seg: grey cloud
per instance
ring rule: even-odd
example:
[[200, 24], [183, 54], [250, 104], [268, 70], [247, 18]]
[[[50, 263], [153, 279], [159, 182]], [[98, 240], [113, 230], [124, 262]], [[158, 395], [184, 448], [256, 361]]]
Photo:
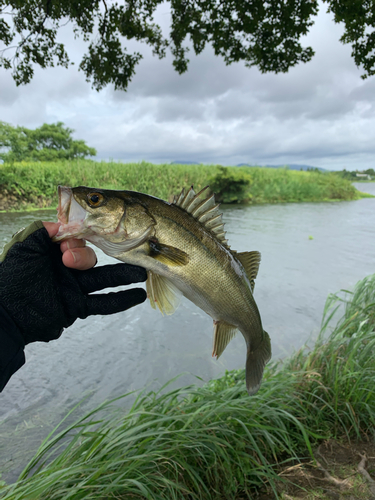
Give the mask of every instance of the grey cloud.
[[350, 92], [349, 96], [352, 100], [357, 101], [364, 101], [370, 103], [375, 103], [375, 79], [374, 79], [364, 81], [363, 83], [357, 86]]
[[314, 106], [309, 106], [309, 108], [306, 112], [306, 117], [314, 120], [321, 119], [325, 121], [339, 118], [353, 111], [355, 104], [347, 99], [341, 98], [334, 96], [325, 96], [318, 99], [317, 97], [314, 101]]
[[211, 163], [233, 164], [248, 161], [261, 164], [270, 163], [302, 162], [316, 164], [324, 167], [325, 162], [333, 164], [334, 158], [354, 157], [356, 153], [360, 154], [365, 150], [369, 156], [374, 152], [372, 133], [368, 121], [362, 119], [356, 124], [357, 130], [353, 130], [352, 117], [327, 123], [312, 122], [306, 123], [303, 118], [292, 119], [281, 122], [277, 118], [270, 116], [254, 120], [247, 118], [235, 121], [215, 121], [199, 124], [195, 123], [193, 127], [188, 123], [183, 121], [165, 123], [162, 127], [147, 120], [140, 119], [136, 122], [130, 123], [120, 117], [111, 126], [112, 134], [99, 137], [99, 131], [107, 126], [107, 121], [98, 121], [96, 139], [94, 143], [104, 156], [121, 159], [171, 161], [177, 158], [196, 160]]
[[245, 117], [251, 117], [255, 119], [262, 115], [262, 107], [251, 93], [246, 93], [242, 91], [236, 92], [230, 90], [218, 98], [215, 103], [215, 116], [220, 120], [237, 119], [241, 119]]
[[7, 78], [7, 73], [4, 69], [0, 69], [0, 106], [8, 107], [12, 106], [17, 99], [18, 95], [17, 90], [15, 86], [14, 81]]
[[278, 75], [261, 75], [265, 77], [260, 79], [256, 90], [256, 94], [259, 101], [273, 103], [284, 103], [289, 104], [292, 102], [309, 100], [316, 91], [316, 86], [320, 83], [319, 79], [312, 68], [307, 65], [305, 66], [291, 69], [289, 73]]
[[[88, 94], [88, 85], [84, 80], [82, 75], [76, 72], [67, 72], [62, 68], [54, 68], [45, 72], [40, 69], [35, 72], [35, 77], [29, 85], [25, 86], [16, 87], [9, 72], [2, 71], [0, 74], [1, 84], [1, 88], [10, 89], [9, 92], [0, 92], [0, 111], [4, 120], [16, 125], [22, 125], [30, 127], [35, 127], [39, 126], [46, 121], [58, 121], [62, 119], [61, 114], [61, 108], [67, 109], [72, 106], [71, 110], [74, 110], [74, 100], [86, 98]], [[58, 115], [50, 111], [53, 107], [59, 109]]]
[[198, 56], [191, 54], [191, 60], [188, 71], [181, 75], [175, 72], [172, 65], [172, 58], [169, 54], [165, 59], [159, 60], [152, 56], [149, 49], [145, 47], [144, 58], [139, 65], [135, 76], [130, 84], [128, 93], [113, 91], [113, 99], [118, 100], [129, 100], [135, 95], [164, 97], [176, 96], [188, 98], [211, 98], [221, 94], [230, 88], [241, 88], [250, 71], [241, 64], [234, 64], [230, 66], [225, 66], [222, 60], [214, 55], [212, 49], [208, 48]]
[[167, 97], [161, 101], [159, 99], [155, 113], [155, 121], [160, 123], [163, 122], [173, 122], [183, 120], [198, 120], [203, 119], [207, 105], [201, 101], [196, 101], [192, 103], [189, 99], [186, 99], [174, 97]]

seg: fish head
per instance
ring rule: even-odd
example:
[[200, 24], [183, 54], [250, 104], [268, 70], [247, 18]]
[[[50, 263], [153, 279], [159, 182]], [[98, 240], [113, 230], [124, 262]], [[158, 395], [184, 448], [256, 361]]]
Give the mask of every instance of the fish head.
[[107, 235], [124, 232], [124, 229], [120, 223], [124, 215], [124, 202], [119, 198], [109, 195], [110, 191], [80, 186], [73, 188], [59, 185], [58, 190], [59, 203], [58, 208], [58, 218], [60, 225], [59, 231], [54, 239], [56, 241], [69, 238], [85, 238], [94, 235]]
[[[97, 245], [110, 255], [118, 253], [119, 250], [126, 251], [139, 245], [151, 234], [155, 222], [144, 207], [132, 197], [131, 192], [99, 189], [81, 186], [72, 188], [64, 186], [58, 186], [59, 203], [58, 208], [58, 219], [60, 223], [59, 231], [52, 240], [56, 242], [71, 238], [85, 239]], [[112, 246], [108, 246], [109, 241]], [[118, 243], [118, 247], [113, 246]]]

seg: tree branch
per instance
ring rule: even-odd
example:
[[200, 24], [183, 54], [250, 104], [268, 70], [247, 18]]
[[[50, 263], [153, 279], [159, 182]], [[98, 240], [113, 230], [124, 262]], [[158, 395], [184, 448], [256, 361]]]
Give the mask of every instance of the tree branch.
[[365, 468], [366, 463], [367, 459], [366, 453], [362, 453], [364, 454], [359, 454], [361, 458], [361, 460], [358, 466], [358, 470], [364, 478], [368, 483], [369, 489], [371, 494], [371, 498], [368, 500], [374, 500], [375, 498], [375, 482]]
[[344, 479], [344, 480], [334, 478], [318, 461], [316, 461], [318, 468], [323, 472], [325, 477], [321, 479], [325, 481], [326, 481], [342, 489], [346, 488], [348, 485], [348, 479]]

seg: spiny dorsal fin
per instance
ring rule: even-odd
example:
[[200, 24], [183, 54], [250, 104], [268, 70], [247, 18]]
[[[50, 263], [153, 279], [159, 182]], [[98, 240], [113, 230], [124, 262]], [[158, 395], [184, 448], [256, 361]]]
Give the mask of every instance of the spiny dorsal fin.
[[237, 327], [228, 323], [224, 321], [214, 321], [214, 332], [213, 347], [213, 351], [212, 355], [218, 359], [221, 355], [232, 338], [236, 335], [237, 331]]
[[161, 313], [169, 315], [173, 314], [179, 304], [181, 292], [178, 290], [170, 280], [160, 275], [156, 274], [149, 270], [147, 273], [148, 278], [146, 282], [146, 288], [148, 297], [152, 308], [156, 309], [156, 305], [160, 309]]
[[226, 237], [225, 239], [224, 224], [222, 221], [222, 215], [219, 211], [219, 204], [215, 203], [214, 193], [205, 199], [200, 198], [201, 194], [208, 189], [208, 185], [196, 194], [192, 185], [186, 194], [184, 188], [179, 195], [175, 197], [173, 203], [183, 209], [190, 214], [196, 219], [217, 238], [220, 242], [220, 243], [229, 248]]
[[261, 254], [257, 251], [252, 251], [250, 252], [243, 252], [235, 254], [236, 258], [241, 262], [250, 281], [251, 291], [254, 292], [255, 280], [257, 276], [261, 259]]

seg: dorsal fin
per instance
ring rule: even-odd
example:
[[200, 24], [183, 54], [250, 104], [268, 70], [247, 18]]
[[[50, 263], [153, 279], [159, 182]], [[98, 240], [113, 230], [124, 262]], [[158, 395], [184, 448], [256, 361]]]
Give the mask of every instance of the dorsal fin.
[[187, 192], [183, 189], [179, 195], [174, 197], [173, 204], [181, 208], [190, 214], [215, 236], [226, 248], [229, 248], [225, 237], [224, 224], [222, 221], [222, 215], [219, 211], [219, 204], [215, 203], [214, 193], [206, 198], [200, 198], [201, 194], [208, 189], [208, 185], [196, 194], [192, 185]]
[[254, 290], [255, 282], [258, 272], [261, 259], [261, 254], [257, 251], [247, 252], [235, 253], [236, 258], [240, 261], [243, 266], [248, 277], [250, 282], [252, 293]]

